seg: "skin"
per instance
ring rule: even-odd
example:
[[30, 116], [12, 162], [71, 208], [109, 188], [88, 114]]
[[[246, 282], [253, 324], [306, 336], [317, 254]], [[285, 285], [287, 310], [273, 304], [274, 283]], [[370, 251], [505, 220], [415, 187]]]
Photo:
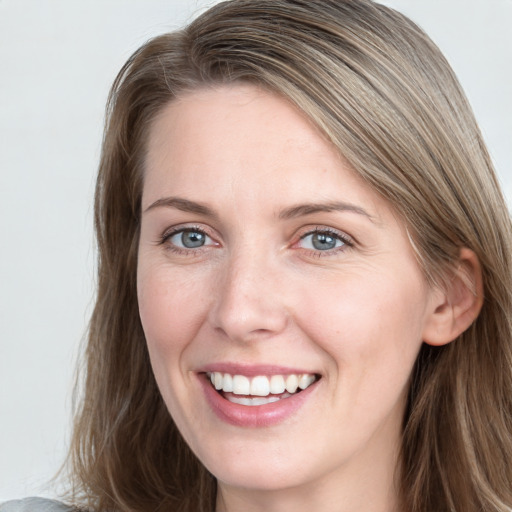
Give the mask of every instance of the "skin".
[[[398, 509], [394, 480], [408, 378], [422, 342], [431, 332], [440, 333], [435, 315], [445, 311], [446, 295], [428, 286], [419, 267], [404, 226], [384, 199], [365, 185], [345, 161], [301, 113], [283, 99], [252, 86], [239, 84], [190, 92], [169, 104], [153, 123], [149, 139], [143, 194], [138, 269], [138, 300], [153, 370], [164, 400], [184, 438], [203, 463], [219, 480], [217, 511], [286, 511], [387, 512]], [[277, 425], [256, 428], [230, 425], [215, 415], [207, 403], [197, 373], [205, 364], [227, 362], [250, 364], [268, 364], [304, 368], [321, 376], [314, 390], [296, 413]], [[302, 204], [341, 202], [350, 205], [349, 209], [308, 212], [301, 210], [285, 217], [281, 212]], [[196, 248], [181, 248], [181, 234], [168, 236], [171, 229], [205, 232], [205, 244]], [[184, 211], [182, 206], [154, 202], [173, 196], [207, 206], [209, 211]], [[328, 230], [337, 247], [321, 251], [312, 244], [314, 230]]]

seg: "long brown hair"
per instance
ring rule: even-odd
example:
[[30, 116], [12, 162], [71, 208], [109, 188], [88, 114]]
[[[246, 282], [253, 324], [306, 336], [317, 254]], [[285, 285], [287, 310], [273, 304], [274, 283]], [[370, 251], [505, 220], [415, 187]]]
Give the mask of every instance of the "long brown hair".
[[398, 476], [403, 509], [410, 512], [455, 511], [506, 511], [512, 506], [512, 308], [511, 223], [488, 153], [466, 99], [448, 63], [423, 31], [400, 13], [367, 0], [234, 0], [215, 5], [184, 29], [151, 40], [129, 59], [114, 82], [108, 102], [106, 128], [95, 199], [95, 222], [98, 245], [98, 291], [85, 354], [83, 397], [77, 411], [70, 456], [75, 502], [95, 511], [212, 511], [215, 505], [215, 482], [183, 442], [160, 396], [151, 369], [138, 313], [136, 293], [136, 264], [146, 142], [150, 125], [163, 106], [182, 92], [221, 83], [247, 81], [287, 97], [321, 129], [367, 183], [385, 197], [406, 223], [421, 265], [430, 283], [441, 283], [463, 246], [477, 254], [483, 271], [485, 302], [477, 321], [454, 342], [439, 348], [423, 345], [411, 378]]

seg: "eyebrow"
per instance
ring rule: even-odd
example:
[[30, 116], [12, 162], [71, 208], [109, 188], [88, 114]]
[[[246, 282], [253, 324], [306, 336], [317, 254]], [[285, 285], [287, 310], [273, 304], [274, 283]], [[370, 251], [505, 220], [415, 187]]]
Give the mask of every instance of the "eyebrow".
[[167, 197], [156, 200], [144, 210], [144, 213], [156, 208], [161, 207], [175, 208], [182, 211], [186, 212], [199, 214], [205, 216], [216, 218], [217, 216], [213, 210], [204, 204], [177, 197]]
[[335, 202], [319, 203], [309, 203], [293, 206], [280, 211], [279, 218], [286, 220], [309, 215], [321, 212], [330, 212], [334, 211], [345, 212], [352, 212], [367, 217], [370, 221], [374, 222], [374, 217], [359, 206], [344, 202]]
[[[317, 203], [306, 203], [293, 206], [284, 209], [278, 214], [280, 219], [287, 220], [303, 216], [311, 215], [316, 213], [337, 211], [344, 212], [352, 212], [367, 217], [370, 221], [374, 222], [374, 217], [359, 206], [344, 202], [335, 202]], [[205, 204], [177, 197], [165, 197], [157, 200], [148, 206], [144, 211], [144, 213], [159, 207], [175, 208], [181, 211], [193, 213], [212, 218], [218, 218], [217, 214], [209, 207]]]

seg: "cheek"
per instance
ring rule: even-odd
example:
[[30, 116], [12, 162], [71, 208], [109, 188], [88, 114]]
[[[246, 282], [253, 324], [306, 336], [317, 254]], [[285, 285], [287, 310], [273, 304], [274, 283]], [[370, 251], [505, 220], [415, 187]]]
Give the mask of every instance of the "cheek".
[[423, 280], [415, 275], [409, 280], [392, 279], [387, 275], [382, 276], [368, 271], [343, 276], [343, 279], [329, 281], [319, 286], [323, 293], [314, 295], [302, 292], [301, 311], [297, 316], [302, 323], [301, 328], [331, 357], [331, 363], [337, 367], [339, 378], [363, 387], [396, 376], [396, 385], [407, 380], [422, 342], [423, 323], [425, 315], [426, 294]]
[[150, 353], [156, 353], [163, 357], [175, 354], [184, 348], [193, 337], [194, 332], [198, 329], [204, 316], [205, 304], [205, 295], [202, 289], [202, 281], [183, 277], [183, 273], [177, 274], [163, 268], [147, 268], [140, 266], [138, 276], [138, 293], [139, 311]]
[[178, 425], [183, 425], [183, 409], [181, 405], [186, 398], [186, 383], [190, 377], [185, 364], [186, 355], [204, 318], [204, 308], [205, 294], [202, 293], [201, 280], [187, 279], [183, 277], [183, 273], [177, 273], [164, 266], [149, 266], [139, 265], [137, 289], [139, 305], [139, 312], [145, 336], [153, 372], [160, 391], [169, 411]]
[[400, 428], [410, 375], [421, 344], [422, 304], [410, 298], [417, 297], [421, 288], [407, 286], [391, 287], [387, 280], [370, 279], [367, 287], [364, 280], [357, 280], [358, 286], [346, 279], [345, 284], [331, 288], [331, 301], [311, 301], [308, 305], [310, 317], [316, 320], [303, 329], [309, 328], [309, 334], [330, 357], [333, 379], [328, 382], [331, 391], [330, 410], [344, 412], [340, 417], [333, 415], [333, 422], [348, 426], [358, 425], [357, 430], [336, 429], [341, 443], [346, 435], [356, 444], [365, 433], [373, 432], [381, 425], [386, 425], [391, 431]]

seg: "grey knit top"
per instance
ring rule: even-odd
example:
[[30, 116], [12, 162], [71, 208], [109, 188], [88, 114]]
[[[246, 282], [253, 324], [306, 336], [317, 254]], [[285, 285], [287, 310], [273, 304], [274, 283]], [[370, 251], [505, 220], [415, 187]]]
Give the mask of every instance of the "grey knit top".
[[72, 512], [74, 509], [60, 502], [43, 498], [36, 498], [32, 497], [19, 500], [10, 501], [0, 504], [0, 512]]

